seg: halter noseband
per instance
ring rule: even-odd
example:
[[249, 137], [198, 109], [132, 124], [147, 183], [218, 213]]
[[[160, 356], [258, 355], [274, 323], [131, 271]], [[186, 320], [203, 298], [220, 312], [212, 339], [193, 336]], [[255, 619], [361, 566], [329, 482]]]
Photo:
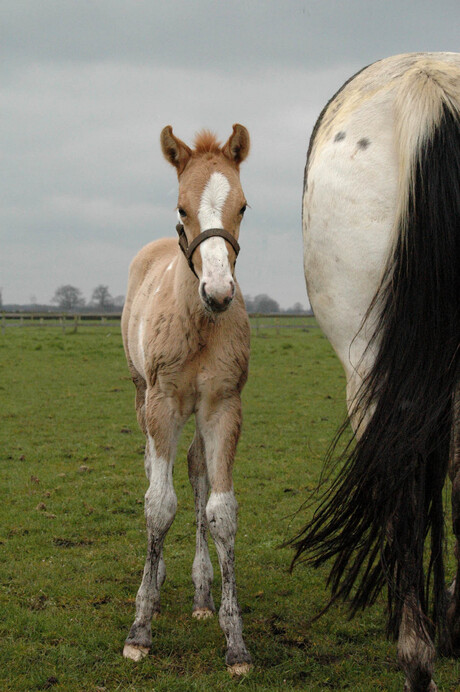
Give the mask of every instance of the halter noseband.
[[202, 232], [189, 243], [185, 233], [184, 226], [180, 223], [175, 226], [179, 236], [179, 245], [191, 269], [197, 278], [199, 278], [195, 271], [192, 258], [195, 250], [206, 239], [214, 236], [221, 237], [228, 242], [234, 249], [236, 256], [238, 256], [240, 247], [236, 239], [227, 230], [216, 228], [209, 229]]

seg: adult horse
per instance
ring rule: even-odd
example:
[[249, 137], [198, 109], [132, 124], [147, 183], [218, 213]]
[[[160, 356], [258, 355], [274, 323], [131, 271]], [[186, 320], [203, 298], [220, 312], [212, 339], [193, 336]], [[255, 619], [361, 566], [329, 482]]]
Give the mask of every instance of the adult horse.
[[147, 654], [151, 646], [151, 620], [160, 610], [160, 589], [166, 575], [162, 553], [164, 538], [175, 516], [177, 500], [173, 486], [173, 464], [180, 431], [189, 417], [195, 414], [196, 432], [188, 453], [189, 477], [194, 491], [197, 528], [195, 557], [192, 572], [195, 589], [193, 616], [200, 619], [210, 616], [215, 611], [211, 590], [213, 572], [207, 545], [207, 527], [215, 541], [222, 577], [222, 596], [219, 619], [227, 641], [226, 661], [233, 673], [240, 674], [248, 670], [251, 660], [242, 637], [242, 622], [237, 601], [234, 567], [234, 542], [237, 524], [237, 505], [233, 491], [232, 468], [241, 426], [241, 392], [248, 374], [250, 329], [242, 295], [234, 276], [234, 268], [239, 248], [237, 240], [246, 204], [239, 177], [239, 166], [249, 153], [249, 134], [242, 125], [234, 125], [232, 134], [223, 148], [208, 131], [198, 134], [193, 150], [175, 136], [169, 125], [160, 133], [163, 155], [176, 168], [179, 182], [178, 216], [179, 245], [174, 239], [157, 240], [143, 248], [131, 263], [126, 302], [122, 318], [122, 331], [127, 360], [136, 389], [136, 409], [139, 424], [146, 436], [145, 469], [149, 485], [144, 499], [148, 539], [147, 555], [142, 582], [136, 598], [136, 615], [124, 647], [124, 656], [138, 661]]
[[419, 53], [391, 57], [369, 66], [350, 79], [324, 108], [312, 133], [305, 172], [303, 202], [304, 265], [309, 297], [319, 323], [341, 361], [347, 377], [347, 405], [355, 439], [344, 455], [342, 468], [313, 518], [296, 540], [297, 554], [317, 565], [333, 558], [329, 579], [333, 601], [338, 597], [350, 598], [352, 613], [374, 602], [383, 585], [388, 584], [389, 632], [398, 638], [398, 657], [405, 674], [407, 690], [436, 690], [432, 677], [436, 628], [443, 652], [460, 654], [460, 575], [446, 594], [444, 581], [443, 486], [448, 469], [453, 483], [452, 507], [459, 562], [460, 516], [459, 402], [459, 289], [458, 274], [460, 227], [460, 55], [452, 53]]

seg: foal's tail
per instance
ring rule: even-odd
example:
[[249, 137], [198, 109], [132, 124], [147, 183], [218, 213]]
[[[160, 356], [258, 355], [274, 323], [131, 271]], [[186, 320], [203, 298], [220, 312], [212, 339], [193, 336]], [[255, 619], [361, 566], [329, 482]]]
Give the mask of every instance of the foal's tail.
[[[399, 206], [393, 249], [381, 284], [369, 311], [378, 309], [379, 320], [369, 347], [377, 350], [375, 363], [356, 398], [355, 411], [373, 411], [364, 432], [343, 452], [341, 473], [324, 496], [312, 520], [292, 542], [296, 550], [293, 563], [301, 557], [316, 566], [334, 558], [329, 577], [333, 601], [339, 597], [350, 598], [351, 614], [373, 603], [384, 585], [388, 584], [389, 611], [388, 632], [397, 636], [405, 597], [411, 593], [420, 599], [425, 627], [431, 621], [443, 629], [445, 612], [443, 551], [444, 535], [442, 491], [447, 471], [454, 388], [459, 376], [459, 293], [458, 268], [460, 229], [460, 98], [458, 70], [455, 78], [442, 67], [439, 72], [430, 68], [406, 73], [396, 104], [396, 134], [399, 151]], [[424, 546], [430, 537], [429, 565], [424, 578]]]

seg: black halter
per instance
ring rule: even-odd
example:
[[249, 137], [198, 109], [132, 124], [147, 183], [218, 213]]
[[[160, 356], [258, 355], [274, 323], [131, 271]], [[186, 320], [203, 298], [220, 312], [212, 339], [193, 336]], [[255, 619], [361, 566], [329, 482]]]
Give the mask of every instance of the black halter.
[[216, 236], [221, 237], [228, 242], [234, 249], [236, 256], [238, 256], [240, 247], [237, 241], [231, 233], [223, 229], [215, 228], [209, 229], [202, 232], [189, 243], [185, 233], [184, 226], [180, 223], [175, 226], [179, 236], [179, 245], [191, 269], [197, 278], [199, 278], [195, 271], [192, 258], [195, 250], [203, 241], [210, 237]]

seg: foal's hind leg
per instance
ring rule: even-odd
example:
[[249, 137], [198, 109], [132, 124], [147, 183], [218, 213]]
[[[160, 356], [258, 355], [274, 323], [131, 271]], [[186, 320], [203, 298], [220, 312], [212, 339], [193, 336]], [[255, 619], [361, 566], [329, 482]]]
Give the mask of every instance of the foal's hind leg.
[[448, 641], [443, 651], [449, 655], [460, 656], [460, 385], [457, 385], [454, 401], [453, 412], [453, 419], [450, 452], [449, 474], [452, 482], [452, 509], [453, 531], [456, 538], [455, 553], [457, 564], [457, 573], [448, 593], [449, 601], [447, 615]]
[[203, 404], [196, 419], [205, 444], [206, 460], [211, 492], [206, 508], [206, 514], [210, 531], [216, 546], [222, 577], [222, 598], [219, 613], [219, 621], [225, 635], [227, 644], [226, 662], [233, 674], [245, 674], [251, 666], [251, 658], [242, 637], [242, 621], [237, 599], [234, 565], [234, 545], [237, 526], [237, 503], [234, 495], [232, 477], [232, 467], [241, 426], [241, 404], [239, 396], [235, 396], [221, 399], [211, 405]]
[[146, 459], [146, 470], [149, 481], [149, 487], [145, 496], [145, 511], [148, 541], [147, 553], [142, 582], [137, 594], [135, 619], [125, 643], [123, 655], [134, 660], [139, 660], [148, 653], [152, 641], [151, 626], [152, 617], [160, 611], [160, 589], [165, 577], [164, 564], [162, 558], [162, 549], [165, 536], [173, 521], [177, 507], [177, 500], [173, 486], [172, 477], [173, 463], [180, 426], [169, 406], [164, 404], [162, 399], [157, 399], [147, 392], [145, 417], [147, 436]]
[[188, 467], [189, 477], [194, 493], [197, 530], [196, 535], [196, 550], [192, 572], [192, 577], [195, 588], [195, 592], [193, 608], [193, 618], [202, 619], [212, 616], [215, 611], [211, 590], [213, 578], [213, 570], [209, 554], [207, 539], [206, 503], [209, 490], [209, 484], [205, 460], [204, 444], [198, 429], [188, 452]]

